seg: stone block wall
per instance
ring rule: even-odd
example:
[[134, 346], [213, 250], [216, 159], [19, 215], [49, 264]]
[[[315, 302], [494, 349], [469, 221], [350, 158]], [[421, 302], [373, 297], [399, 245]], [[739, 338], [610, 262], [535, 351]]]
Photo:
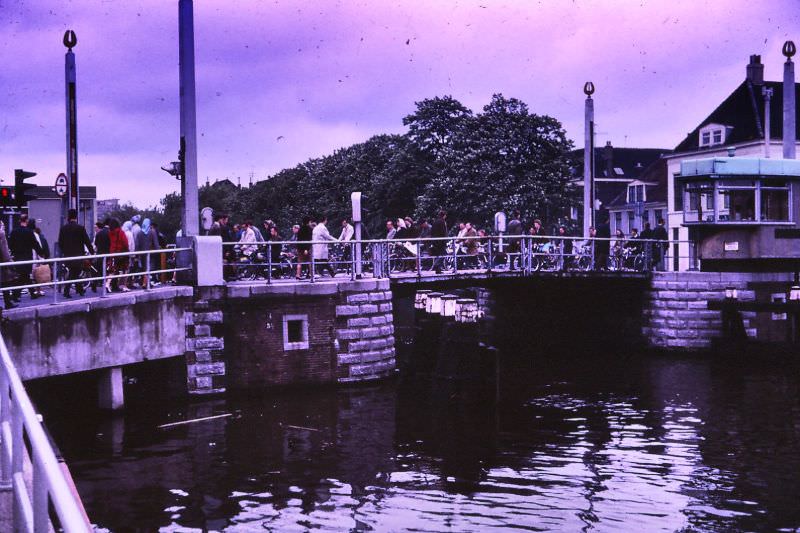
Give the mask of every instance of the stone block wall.
[[395, 368], [394, 330], [392, 306], [392, 295], [388, 285], [388, 280], [380, 280], [374, 290], [364, 291], [343, 291], [340, 295], [340, 304], [336, 306], [337, 381], [343, 383], [365, 381], [388, 376]]
[[223, 312], [218, 302], [214, 303], [205, 299], [201, 299], [194, 302], [193, 309], [186, 314], [186, 350], [185, 354], [187, 367], [187, 387], [190, 394], [199, 395], [220, 393], [226, 390], [225, 378], [226, 372], [226, 366], [224, 350], [225, 344], [222, 334]]
[[[644, 301], [642, 333], [646, 343], [652, 347], [685, 351], [698, 351], [710, 348], [714, 339], [722, 335], [721, 311], [708, 310], [708, 301], [724, 299], [726, 286], [737, 288], [739, 301], [756, 301], [758, 286], [771, 283], [786, 284], [789, 278], [784, 274], [688, 272], [655, 272], [652, 277], [650, 289], [645, 294]], [[743, 321], [748, 337], [756, 338], [758, 334], [755, 312], [743, 312]]]
[[[379, 379], [390, 375], [395, 368], [394, 330], [391, 293], [388, 280], [334, 281], [325, 280], [312, 284], [240, 284], [228, 286], [224, 294], [217, 297], [224, 311], [223, 334], [226, 380], [229, 390], [249, 390], [282, 385], [349, 383]], [[297, 327], [292, 335], [302, 332], [301, 338], [290, 338], [289, 330]]]

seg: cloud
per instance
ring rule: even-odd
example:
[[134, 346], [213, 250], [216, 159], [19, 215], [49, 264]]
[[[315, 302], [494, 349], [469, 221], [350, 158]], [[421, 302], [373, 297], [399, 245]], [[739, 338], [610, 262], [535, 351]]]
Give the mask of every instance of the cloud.
[[[780, 79], [782, 41], [798, 36], [800, 16], [791, 0], [763, 3], [701, 1], [577, 0], [572, 2], [484, 1], [386, 2], [238, 1], [195, 1], [199, 170], [201, 179], [241, 176], [246, 183], [252, 171], [257, 179], [378, 133], [403, 131], [402, 119], [421, 99], [449, 93], [477, 112], [497, 92], [525, 100], [533, 112], [557, 117], [580, 147], [583, 134], [583, 82], [594, 80], [598, 142], [671, 148], [741, 82], [749, 54], [762, 53], [767, 79]], [[55, 0], [47, 2], [5, 0], [0, 16], [4, 68], [0, 83], [4, 104], [0, 109], [0, 177], [21, 166], [37, 170], [47, 185], [64, 166], [63, 32], [70, 27], [78, 34], [79, 161], [82, 184], [97, 184], [100, 197], [117, 197], [151, 205], [178, 183], [157, 168], [177, 156], [179, 129], [177, 0]]]

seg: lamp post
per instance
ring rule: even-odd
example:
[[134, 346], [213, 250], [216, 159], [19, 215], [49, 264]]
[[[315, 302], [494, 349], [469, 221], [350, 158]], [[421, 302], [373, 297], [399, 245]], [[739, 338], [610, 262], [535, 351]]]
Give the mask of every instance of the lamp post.
[[77, 125], [76, 92], [76, 71], [75, 56], [72, 50], [77, 45], [77, 38], [73, 30], [67, 30], [63, 37], [63, 45], [68, 48], [65, 58], [66, 126], [66, 146], [67, 164], [68, 192], [66, 198], [66, 202], [62, 201], [62, 226], [66, 219], [67, 209], [79, 209], [78, 164], [77, 157]]
[[183, 206], [181, 230], [184, 237], [199, 235], [199, 208], [197, 178], [196, 102], [195, 87], [194, 43], [193, 18], [193, 0], [179, 0], [179, 67], [180, 101], [180, 156], [182, 169], [181, 191], [183, 202]]
[[594, 86], [592, 82], [586, 82], [583, 90], [586, 96], [585, 105], [585, 131], [584, 154], [584, 180], [583, 203], [583, 234], [585, 238], [589, 238], [589, 228], [594, 225], [594, 182], [593, 178], [594, 138], [594, 108], [592, 96], [595, 90]]

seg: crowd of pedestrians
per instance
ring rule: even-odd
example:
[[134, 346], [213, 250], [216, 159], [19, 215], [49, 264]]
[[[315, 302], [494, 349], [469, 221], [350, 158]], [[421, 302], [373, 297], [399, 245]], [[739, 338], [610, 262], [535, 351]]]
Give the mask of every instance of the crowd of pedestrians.
[[[79, 282], [80, 278], [100, 278], [104, 260], [106, 274], [120, 276], [106, 281], [106, 289], [111, 292], [127, 292], [133, 288], [146, 286], [147, 254], [93, 260], [82, 257], [93, 255], [160, 250], [166, 247], [166, 238], [150, 220], [136, 215], [122, 224], [115, 218], [96, 222], [94, 229], [94, 240], [90, 238], [84, 226], [79, 224], [77, 210], [71, 209], [67, 212], [67, 222], [60, 229], [55, 247], [57, 257], [67, 258], [60, 266], [61, 272], [54, 272], [52, 262], [37, 263], [37, 261], [51, 258], [51, 247], [35, 221], [24, 214], [20, 215], [13, 230], [8, 234], [4, 223], [0, 220], [0, 263], [31, 261], [23, 265], [13, 265], [0, 268], [0, 285], [3, 289], [3, 300], [5, 309], [14, 308], [21, 300], [24, 289], [32, 301], [46, 294], [42, 287], [21, 288], [28, 285], [50, 283], [55, 276], [66, 282], [57, 286], [64, 298], [72, 298], [72, 289], [81, 296], [85, 293], [87, 283]], [[150, 256], [151, 270], [158, 270], [157, 256]], [[90, 283], [92, 291], [97, 291], [101, 281], [96, 280]], [[160, 284], [158, 277], [152, 276], [150, 285]]]
[[[621, 269], [625, 266], [624, 257], [641, 256], [639, 269], [662, 269], [668, 236], [662, 220], [654, 230], [647, 223], [641, 235], [634, 229], [627, 238], [619, 230], [612, 240], [607, 219], [590, 229], [590, 237], [598, 239], [590, 244], [572, 236], [571, 228], [564, 224], [555, 226], [548, 233], [540, 219], [532, 219], [528, 225], [524, 224], [519, 211], [513, 211], [501, 239], [466, 219], [450, 224], [445, 210], [441, 210], [434, 218], [415, 220], [409, 216], [386, 220], [384, 240], [396, 242], [384, 250], [374, 247], [374, 253], [390, 255], [378, 261], [395, 261], [401, 270], [414, 270], [416, 256], [426, 257], [422, 268], [439, 273], [453, 266], [450, 256], [458, 256], [459, 265], [485, 265], [490, 254], [494, 266], [505, 263], [511, 269], [522, 269], [524, 243], [532, 242], [538, 255], [545, 251], [558, 257], [558, 268], [572, 268], [577, 257], [583, 254], [591, 263], [588, 267], [596, 270]], [[260, 228], [249, 219], [240, 224], [231, 224], [227, 213], [216, 214], [209, 234], [220, 236], [227, 245], [223, 247], [226, 279], [237, 278], [237, 267], [269, 262], [273, 265], [288, 261], [295, 279], [303, 279], [309, 276], [311, 264], [315, 265], [317, 275], [336, 276], [338, 266], [348, 270], [353, 254], [349, 243], [354, 237], [354, 227], [347, 218], [330, 225], [326, 217], [304, 217], [300, 224], [293, 225], [288, 238], [284, 238], [272, 220], [264, 220]], [[336, 254], [332, 255], [331, 245], [339, 243]], [[370, 239], [363, 227], [361, 239]], [[582, 260], [580, 268], [587, 268]]]

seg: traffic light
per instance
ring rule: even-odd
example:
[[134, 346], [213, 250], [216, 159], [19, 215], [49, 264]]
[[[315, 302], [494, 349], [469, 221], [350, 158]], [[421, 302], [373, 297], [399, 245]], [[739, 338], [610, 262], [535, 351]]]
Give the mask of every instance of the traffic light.
[[30, 183], [26, 183], [24, 181], [37, 175], [35, 174], [37, 173], [25, 171], [21, 169], [15, 169], [15, 180], [14, 197], [16, 205], [20, 207], [24, 206], [31, 200], [37, 199], [35, 195], [30, 194], [30, 190], [35, 188], [37, 186]]
[[13, 191], [12, 187], [8, 186], [2, 186], [0, 189], [0, 207], [8, 207], [12, 206], [13, 202]]

